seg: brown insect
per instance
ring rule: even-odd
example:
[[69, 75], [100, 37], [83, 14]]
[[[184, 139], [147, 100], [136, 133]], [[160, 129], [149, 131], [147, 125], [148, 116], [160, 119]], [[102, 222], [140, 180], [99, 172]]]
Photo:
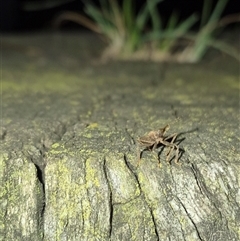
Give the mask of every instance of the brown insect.
[[[155, 131], [151, 131], [147, 134], [141, 137], [137, 140], [140, 146], [142, 146], [145, 148], [141, 151], [140, 151], [138, 146], [138, 165], [140, 164], [141, 156], [143, 152], [143, 151], [147, 150], [154, 151], [158, 146], [162, 145], [166, 147], [169, 147], [169, 150], [166, 155], [166, 161], [170, 161], [169, 159], [173, 150], [175, 149], [175, 163], [180, 164], [178, 163], [179, 153], [179, 146], [173, 142], [175, 141], [175, 140], [178, 135], [177, 133], [172, 134], [167, 136], [166, 133], [169, 129], [170, 127], [171, 126], [167, 125], [165, 127]], [[159, 163], [160, 165], [160, 158], [158, 158]]]

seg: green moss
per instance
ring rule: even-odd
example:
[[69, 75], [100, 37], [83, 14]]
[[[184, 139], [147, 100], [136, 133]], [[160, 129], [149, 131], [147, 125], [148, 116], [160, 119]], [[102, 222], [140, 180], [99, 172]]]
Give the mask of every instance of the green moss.
[[239, 80], [238, 78], [234, 78], [231, 76], [224, 76], [220, 79], [223, 84], [223, 86], [226, 85], [232, 88], [233, 89], [240, 90], [240, 85]]
[[125, 204], [115, 206], [114, 212], [113, 229], [113, 235], [116, 235], [115, 232], [118, 233], [118, 230], [122, 230], [121, 235], [121, 240], [126, 240], [130, 238], [131, 241], [138, 241], [140, 236], [144, 240], [156, 240], [156, 236], [154, 226], [150, 212], [150, 210], [146, 208], [144, 201], [139, 197]]
[[88, 188], [94, 186], [98, 187], [100, 186], [99, 181], [100, 183], [99, 176], [97, 175], [96, 166], [95, 168], [91, 162], [95, 160], [91, 159], [92, 158], [86, 160], [86, 188]]
[[16, 83], [12, 76], [8, 76], [9, 73], [4, 73], [2, 84], [2, 91], [13, 91], [17, 93], [20, 92], [26, 92], [27, 91], [32, 93], [35, 92], [41, 92], [46, 93], [46, 91], [63, 93], [72, 92], [73, 87], [79, 89], [83, 86], [85, 81], [81, 81], [77, 76], [71, 75], [69, 73], [65, 73], [59, 70], [54, 72], [52, 71], [47, 71], [43, 73], [38, 73], [35, 71], [25, 71], [23, 70], [18, 72], [18, 82]]
[[64, 146], [64, 144], [62, 144], [55, 142], [57, 143], [55, 143], [50, 147], [52, 147], [49, 151], [47, 155], [50, 156], [54, 156], [66, 154], [69, 156], [73, 156], [76, 154], [69, 149]]
[[20, 153], [18, 159], [9, 159], [7, 154], [3, 154], [0, 158], [1, 179], [3, 182], [0, 188], [1, 211], [0, 212], [0, 227], [1, 233], [6, 233], [6, 239], [10, 240], [15, 239], [13, 235], [16, 231], [22, 234], [22, 238], [27, 237], [35, 237], [39, 234], [38, 217], [38, 211], [37, 199], [40, 192], [40, 188], [37, 184], [36, 174], [36, 170], [33, 164], [26, 159], [20, 157]]
[[97, 123], [93, 123], [89, 124], [87, 128], [90, 129], [94, 129], [98, 128], [99, 124]]
[[[77, 232], [81, 233], [82, 237], [98, 237], [100, 240], [104, 233], [101, 226], [106, 225], [95, 220], [94, 215], [96, 215], [96, 205], [100, 206], [107, 201], [102, 190], [98, 165], [98, 162], [93, 158], [89, 158], [84, 161], [84, 165], [80, 168], [77, 163], [75, 165], [72, 161], [77, 159], [70, 160], [69, 156], [65, 156], [65, 149], [60, 155], [60, 148], [57, 153], [51, 151], [51, 155], [47, 158], [51, 159], [45, 170], [46, 180], [47, 206], [51, 208], [46, 211], [46, 215], [45, 222], [51, 224], [52, 220], [52, 216], [55, 216], [56, 225], [55, 226], [56, 231], [50, 230], [55, 233], [55, 239], [60, 240], [64, 232], [66, 224], [68, 224], [68, 228], [74, 227]], [[80, 171], [79, 176], [76, 176], [76, 171]], [[95, 193], [93, 198], [90, 193]], [[83, 159], [77, 161], [82, 163]]]
[[52, 146], [52, 147], [51, 151], [56, 149], [61, 146], [60, 145], [59, 143], [58, 143], [54, 143]]

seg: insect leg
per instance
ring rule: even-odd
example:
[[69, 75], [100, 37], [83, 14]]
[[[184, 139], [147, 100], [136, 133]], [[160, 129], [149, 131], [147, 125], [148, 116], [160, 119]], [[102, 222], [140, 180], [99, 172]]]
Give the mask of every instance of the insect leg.
[[[176, 134], [173, 134], [164, 139], [163, 144], [168, 147], [170, 148], [167, 154], [166, 155], [166, 161], [169, 161], [169, 159], [173, 150], [176, 148], [177, 149], [176, 152], [175, 157], [176, 155], [175, 159], [175, 163], [178, 158], [178, 146], [174, 144], [174, 142], [178, 134], [174, 133]], [[169, 139], [172, 139], [171, 142], [165, 141]]]

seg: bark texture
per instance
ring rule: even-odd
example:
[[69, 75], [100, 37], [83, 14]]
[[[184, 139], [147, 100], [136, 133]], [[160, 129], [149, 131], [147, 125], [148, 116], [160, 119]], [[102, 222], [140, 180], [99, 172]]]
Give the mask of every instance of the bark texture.
[[[130, 240], [218, 241], [240, 241], [240, 191], [239, 187], [240, 173], [239, 134], [239, 82], [236, 69], [229, 70], [226, 63], [225, 70], [208, 70], [205, 65], [193, 66], [168, 66], [159, 73], [158, 66], [150, 63], [112, 63], [107, 66], [95, 66], [82, 62], [82, 69], [68, 74], [75, 61], [83, 61], [75, 56], [70, 60], [66, 58], [75, 54], [68, 49], [63, 50], [64, 63], [67, 67], [60, 71], [52, 52], [49, 57], [42, 46], [43, 56], [48, 63], [41, 74], [36, 70], [26, 73], [22, 68], [31, 67], [32, 57], [27, 55], [23, 59], [22, 67], [16, 67], [14, 60], [4, 63], [3, 79], [0, 172], [0, 240], [72, 241], [107, 240], [117, 241]], [[181, 133], [177, 139], [183, 151], [180, 160], [181, 166], [166, 163], [165, 158], [167, 149], [159, 149], [154, 152], [143, 151], [141, 163], [137, 167], [137, 138], [150, 130], [161, 128], [169, 123], [171, 127], [169, 133]], [[7, 60], [15, 57], [8, 53], [2, 56]], [[42, 63], [34, 59], [34, 64], [40, 68]], [[77, 39], [67, 36], [65, 40], [70, 42]], [[157, 153], [160, 154], [161, 166], [158, 166]], [[15, 72], [10, 72], [14, 65]], [[52, 70], [55, 66], [57, 73]], [[32, 41], [37, 45], [34, 37]]]

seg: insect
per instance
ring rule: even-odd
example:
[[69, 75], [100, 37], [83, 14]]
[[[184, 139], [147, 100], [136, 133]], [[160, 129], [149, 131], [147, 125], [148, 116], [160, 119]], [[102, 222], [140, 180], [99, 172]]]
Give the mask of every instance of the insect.
[[[165, 127], [155, 131], [151, 131], [147, 134], [143, 136], [138, 139], [137, 140], [140, 146], [142, 146], [145, 148], [141, 151], [140, 151], [138, 146], [138, 165], [140, 164], [141, 156], [143, 152], [143, 151], [148, 150], [153, 151], [158, 147], [161, 145], [166, 146], [164, 147], [169, 147], [169, 150], [166, 155], [166, 161], [170, 161], [169, 159], [173, 150], [175, 149], [175, 163], [180, 164], [178, 163], [179, 155], [179, 146], [176, 144], [174, 142], [178, 134], [176, 133], [169, 135], [165, 135], [168, 130], [169, 130], [170, 126], [166, 125]], [[160, 166], [160, 158], [158, 158], [159, 164]]]

